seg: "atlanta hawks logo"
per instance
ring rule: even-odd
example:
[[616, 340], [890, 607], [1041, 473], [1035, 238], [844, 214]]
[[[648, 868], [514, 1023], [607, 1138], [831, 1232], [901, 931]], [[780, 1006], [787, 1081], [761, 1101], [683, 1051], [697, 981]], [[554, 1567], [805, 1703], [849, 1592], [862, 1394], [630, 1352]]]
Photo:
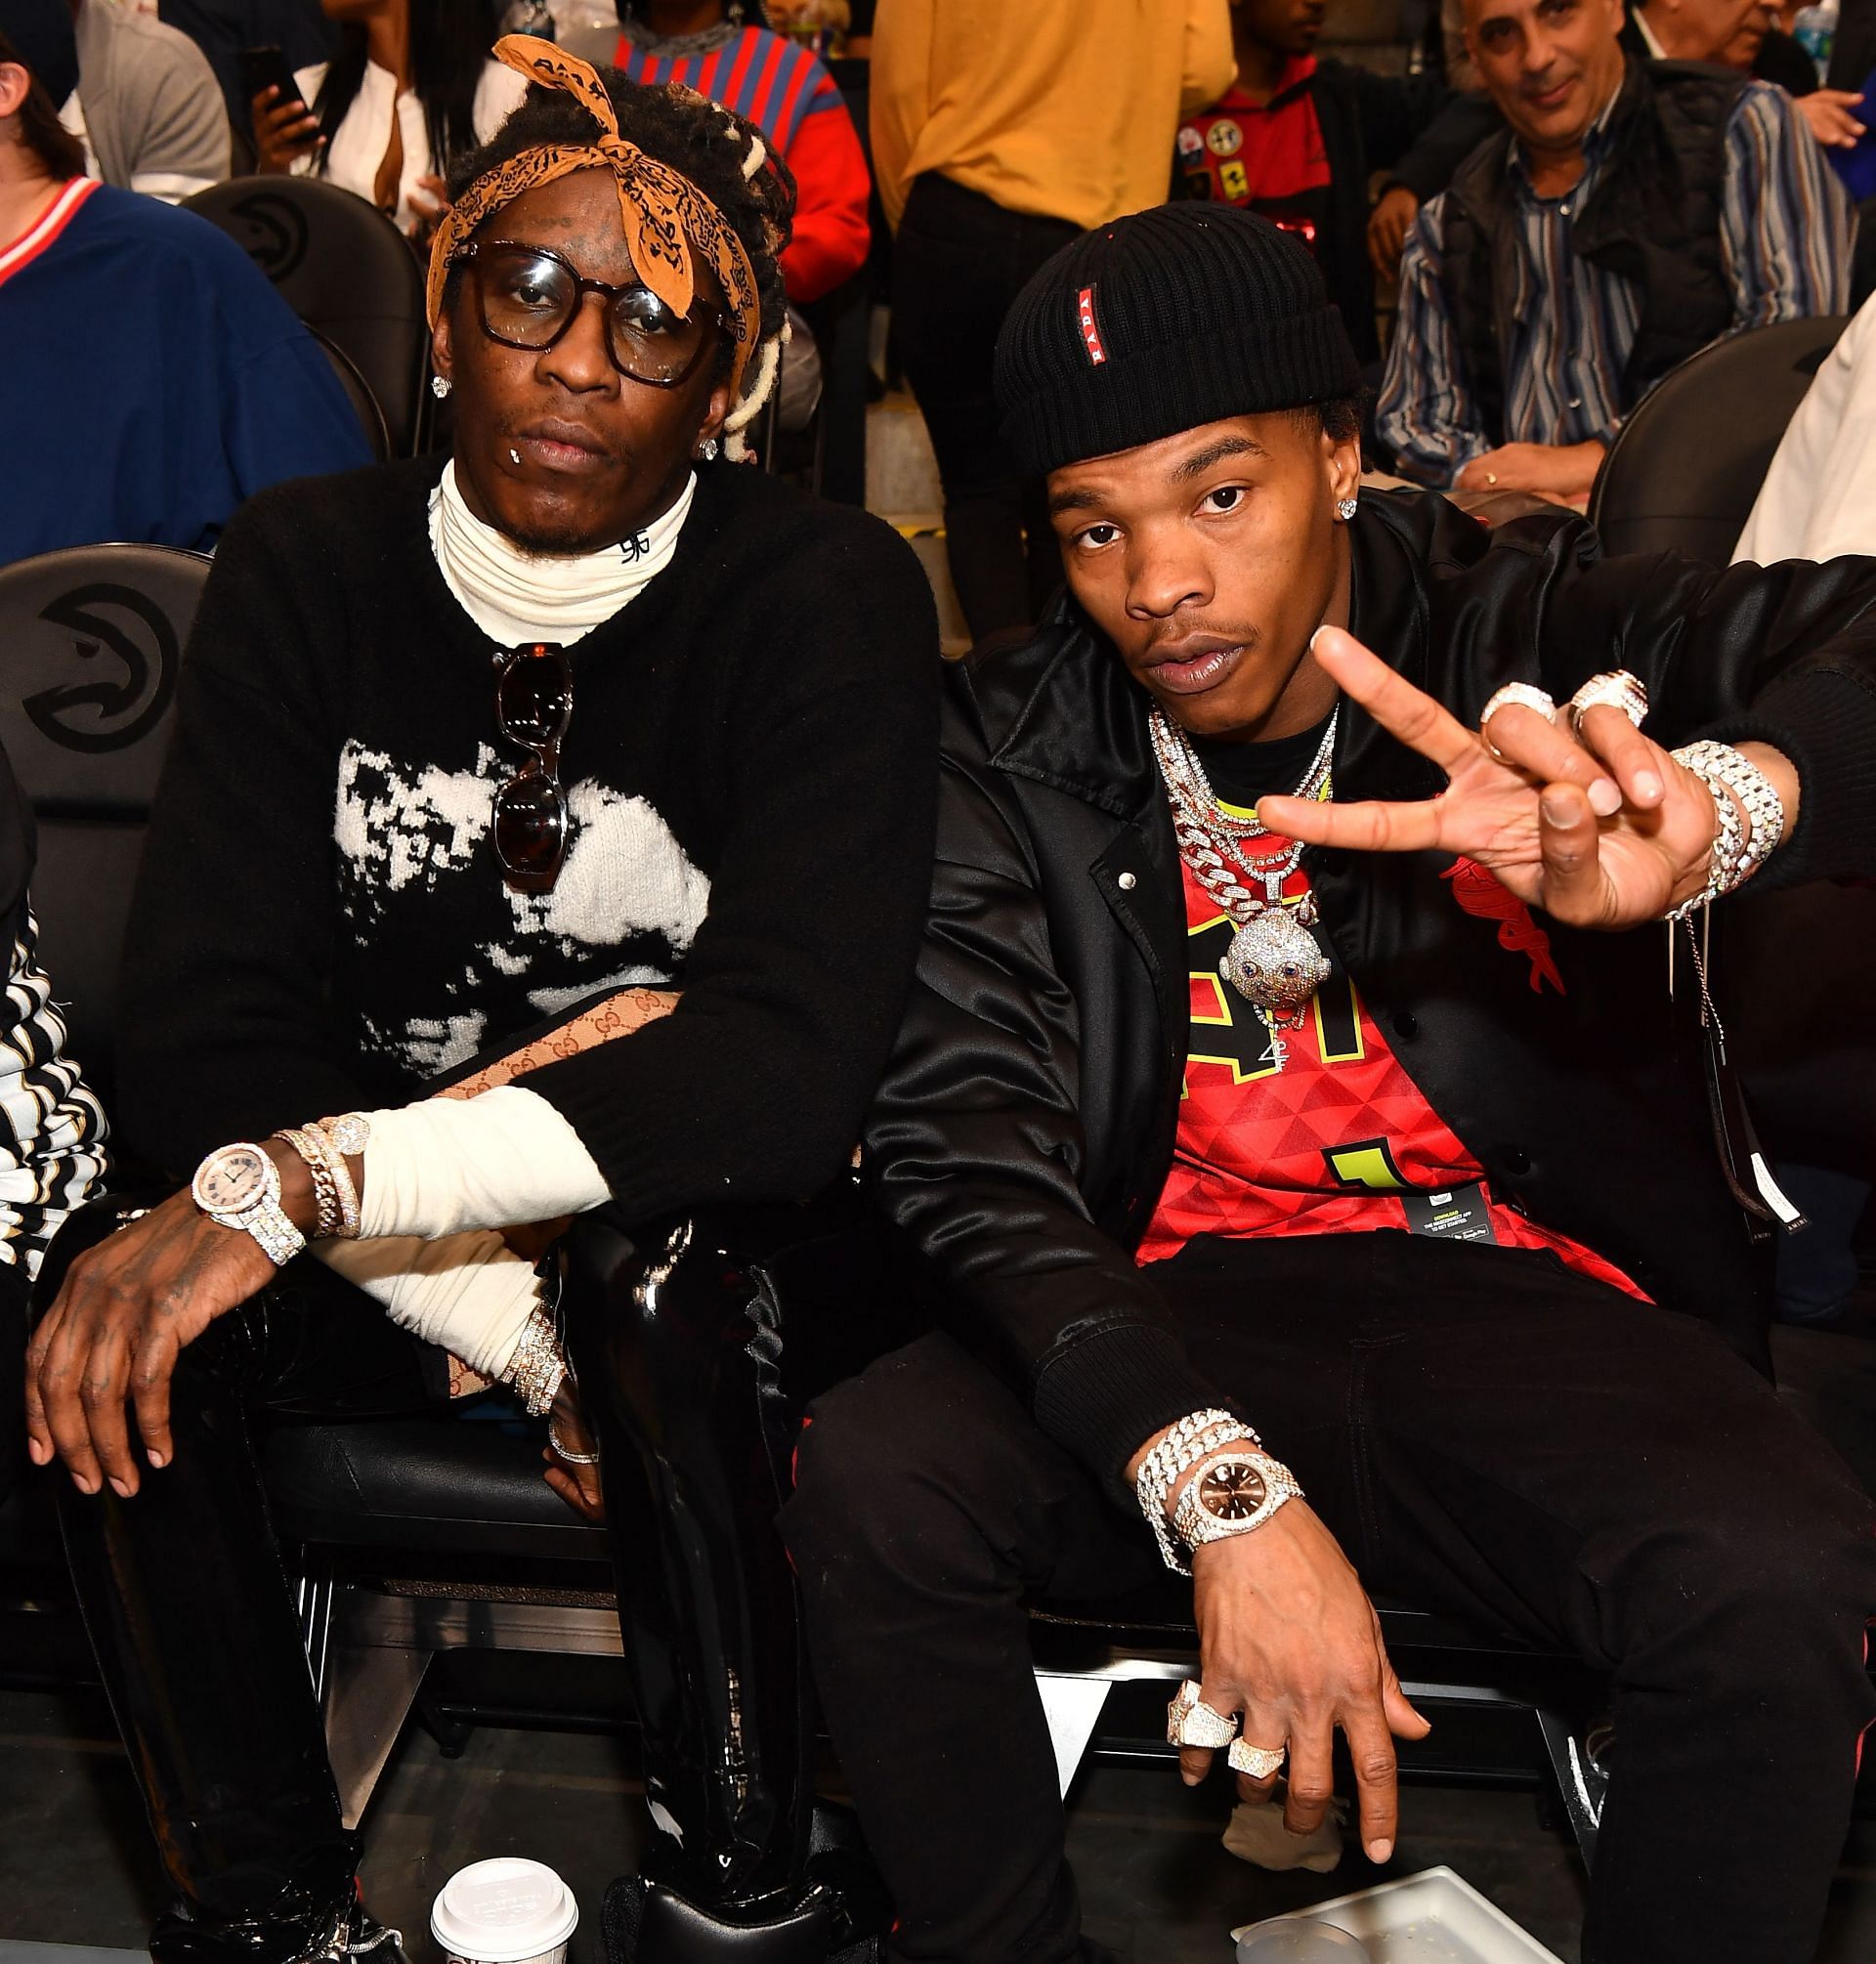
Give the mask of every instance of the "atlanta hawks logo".
[[1081, 336], [1090, 365], [1101, 365], [1107, 359], [1100, 332], [1095, 310], [1095, 287], [1091, 284], [1080, 289], [1078, 300], [1078, 320]]

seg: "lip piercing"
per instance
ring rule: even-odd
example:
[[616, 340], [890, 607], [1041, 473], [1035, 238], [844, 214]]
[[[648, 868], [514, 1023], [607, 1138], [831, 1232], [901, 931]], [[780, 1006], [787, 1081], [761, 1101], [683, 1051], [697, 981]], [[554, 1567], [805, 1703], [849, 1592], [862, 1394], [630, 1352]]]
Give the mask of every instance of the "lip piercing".
[[518, 467], [522, 461], [519, 450], [511, 447], [508, 453], [512, 463]]

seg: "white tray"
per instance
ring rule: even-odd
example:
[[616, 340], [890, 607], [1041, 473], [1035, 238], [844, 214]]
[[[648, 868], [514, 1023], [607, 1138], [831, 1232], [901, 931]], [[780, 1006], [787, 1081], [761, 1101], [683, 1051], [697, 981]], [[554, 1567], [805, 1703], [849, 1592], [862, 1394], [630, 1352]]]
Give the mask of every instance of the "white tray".
[[1561, 1964], [1555, 1954], [1534, 1940], [1450, 1867], [1442, 1865], [1258, 1923], [1243, 1926], [1231, 1933], [1233, 1942], [1271, 1922], [1306, 1919], [1331, 1924], [1363, 1941], [1375, 1964]]

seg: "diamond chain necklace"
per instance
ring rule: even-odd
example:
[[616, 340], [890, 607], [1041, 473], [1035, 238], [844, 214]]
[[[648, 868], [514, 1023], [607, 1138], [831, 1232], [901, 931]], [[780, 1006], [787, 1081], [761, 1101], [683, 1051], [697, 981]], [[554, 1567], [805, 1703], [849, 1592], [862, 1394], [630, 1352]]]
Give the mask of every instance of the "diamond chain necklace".
[[[1279, 1029], [1300, 1027], [1308, 1003], [1332, 968], [1311, 929], [1319, 918], [1313, 894], [1304, 895], [1295, 908], [1284, 907], [1281, 888], [1300, 864], [1304, 845], [1300, 840], [1276, 861], [1250, 870], [1240, 850], [1244, 841], [1270, 833], [1258, 820], [1230, 820], [1218, 810], [1216, 795], [1188, 737], [1155, 704], [1149, 712], [1153, 747], [1169, 796], [1180, 855], [1205, 892], [1237, 927], [1219, 971], [1256, 1008], [1271, 1034], [1275, 1067], [1281, 1070], [1286, 1053]], [[1315, 800], [1329, 795], [1339, 708], [1331, 717], [1315, 756], [1293, 794]], [[1245, 875], [1257, 880], [1264, 890], [1258, 894], [1244, 883]]]

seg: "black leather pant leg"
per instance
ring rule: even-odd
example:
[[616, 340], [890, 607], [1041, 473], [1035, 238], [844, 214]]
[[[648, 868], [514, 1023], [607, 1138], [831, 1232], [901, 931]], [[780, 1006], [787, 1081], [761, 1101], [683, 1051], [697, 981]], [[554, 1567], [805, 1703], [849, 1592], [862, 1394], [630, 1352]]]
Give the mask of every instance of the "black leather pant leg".
[[[239, 1953], [259, 1964], [290, 1956], [352, 1897], [360, 1840], [344, 1829], [297, 1618], [268, 1514], [252, 1422], [266, 1412], [355, 1418], [423, 1407], [436, 1392], [435, 1353], [389, 1323], [369, 1301], [306, 1257], [243, 1308], [222, 1317], [182, 1353], [171, 1388], [174, 1458], [129, 1500], [81, 1494], [62, 1473], [55, 1474], [64, 1540], [84, 1616], [172, 1886], [192, 1926], [241, 1932]], [[72, 1217], [48, 1254], [35, 1301], [48, 1306], [73, 1258], [116, 1228], [131, 1199], [98, 1201]]]
[[684, 1227], [670, 1240], [648, 1234], [639, 1250], [601, 1214], [582, 1217], [570, 1237], [565, 1315], [582, 1409], [598, 1442], [624, 1647], [642, 1730], [648, 1797], [662, 1834], [647, 1861], [647, 1874], [708, 1912], [739, 1923], [759, 1920], [789, 1902], [806, 1858], [810, 1810], [796, 1629], [789, 1573], [772, 1518], [778, 1497], [765, 1435], [757, 1331], [727, 1261]]

